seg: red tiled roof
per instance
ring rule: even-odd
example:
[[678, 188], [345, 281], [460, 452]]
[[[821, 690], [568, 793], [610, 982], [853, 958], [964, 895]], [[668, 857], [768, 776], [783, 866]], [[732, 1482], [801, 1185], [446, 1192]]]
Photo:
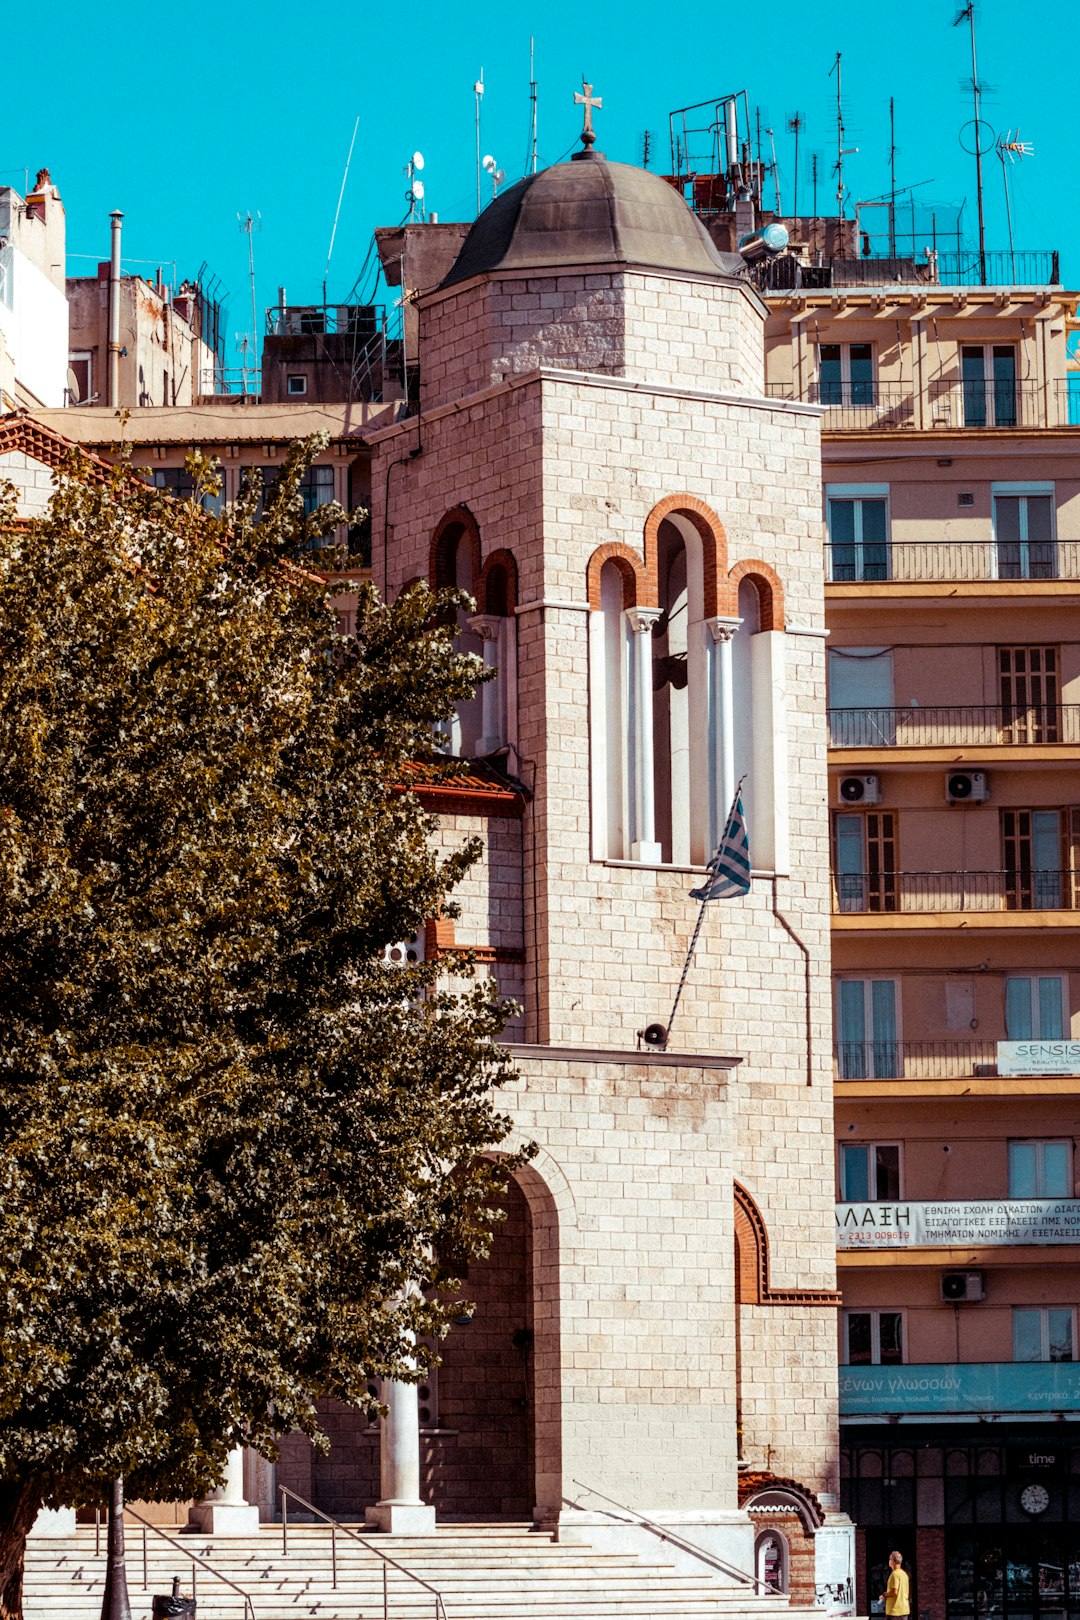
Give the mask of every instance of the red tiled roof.
[[56, 468], [74, 451], [91, 465], [91, 474], [97, 481], [104, 481], [113, 471], [110, 465], [97, 455], [68, 439], [51, 428], [45, 426], [21, 410], [0, 417], [0, 455], [20, 451], [47, 466]]
[[[741, 1508], [755, 1496], [774, 1491], [781, 1495], [789, 1493], [803, 1505], [804, 1512], [808, 1510], [816, 1525], [824, 1521], [824, 1511], [818, 1498], [813, 1491], [798, 1481], [790, 1478], [777, 1476], [765, 1470], [743, 1472], [738, 1475], [738, 1501]], [[791, 1506], [796, 1508], [796, 1501]]]
[[507, 818], [519, 818], [523, 813], [526, 792], [483, 761], [462, 762], [458, 767], [452, 760], [444, 763], [413, 761], [403, 767], [403, 787], [412, 790], [425, 808], [442, 813], [482, 814]]

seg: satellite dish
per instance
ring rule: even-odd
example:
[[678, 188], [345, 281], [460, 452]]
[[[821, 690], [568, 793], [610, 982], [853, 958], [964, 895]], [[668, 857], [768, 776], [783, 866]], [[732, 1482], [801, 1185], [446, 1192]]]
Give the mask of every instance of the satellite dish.
[[422, 180], [418, 179], [414, 179], [412, 183], [412, 194], [417, 201], [422, 200], [424, 196], [424, 184]]
[[482, 160], [482, 166], [485, 172], [489, 174], [494, 174], [496, 167], [496, 162], [492, 155], [485, 155]]
[[81, 396], [77, 377], [73, 369], [70, 366], [67, 370], [66, 383], [67, 392], [69, 397], [69, 402], [73, 405], [80, 403]]
[[414, 170], [418, 172], [423, 170], [425, 165], [423, 154], [419, 151], [415, 151], [412, 157], [412, 166]]
[[505, 179], [505, 171], [501, 169], [497, 169], [494, 173], [493, 178], [496, 184], [498, 185], [502, 184]]

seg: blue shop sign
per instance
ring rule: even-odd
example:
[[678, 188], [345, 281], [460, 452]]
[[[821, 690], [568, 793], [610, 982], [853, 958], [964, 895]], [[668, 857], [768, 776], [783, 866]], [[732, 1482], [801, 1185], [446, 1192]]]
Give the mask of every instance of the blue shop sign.
[[987, 1363], [983, 1364], [915, 1364], [888, 1366], [844, 1366], [839, 1369], [840, 1414], [845, 1417], [896, 1414], [943, 1414], [1051, 1412], [1063, 1411], [1080, 1413], [1080, 1363]]

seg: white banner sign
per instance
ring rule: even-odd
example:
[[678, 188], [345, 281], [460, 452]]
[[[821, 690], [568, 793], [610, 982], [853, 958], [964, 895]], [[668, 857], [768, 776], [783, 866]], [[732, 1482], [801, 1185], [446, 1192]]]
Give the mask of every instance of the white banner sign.
[[841, 1203], [836, 1206], [837, 1246], [839, 1250], [1033, 1244], [1080, 1244], [1080, 1199], [1055, 1200], [1004, 1200], [945, 1203]]
[[1011, 1077], [1058, 1075], [1080, 1075], [1080, 1041], [1063, 1040], [1006, 1041], [997, 1043], [997, 1066], [999, 1077]]
[[824, 1524], [816, 1530], [814, 1538], [816, 1602], [819, 1608], [834, 1616], [854, 1615], [855, 1611], [854, 1564], [854, 1526]]

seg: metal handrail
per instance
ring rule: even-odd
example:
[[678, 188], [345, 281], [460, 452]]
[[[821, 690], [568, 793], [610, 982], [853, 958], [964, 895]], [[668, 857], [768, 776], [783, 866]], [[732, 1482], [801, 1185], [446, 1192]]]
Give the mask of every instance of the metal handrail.
[[[143, 1528], [142, 1548], [143, 1560], [143, 1589], [149, 1591], [147, 1543], [147, 1529], [165, 1541], [176, 1551], [229, 1587], [244, 1600], [244, 1620], [257, 1620], [253, 1602], [250, 1595], [206, 1561], [186, 1548], [178, 1541], [130, 1507], [125, 1505], [124, 1514], [136, 1520]], [[95, 1509], [95, 1557], [100, 1553], [100, 1538], [101, 1510]], [[193, 1568], [192, 1596], [197, 1598], [197, 1579]]]
[[432, 1595], [435, 1601], [435, 1620], [448, 1620], [441, 1593], [427, 1582], [384, 1552], [370, 1540], [334, 1519], [291, 1488], [279, 1485], [278, 1490], [282, 1506], [283, 1557], [288, 1557], [288, 1526], [287, 1499], [292, 1499], [331, 1527], [331, 1552], [334, 1590], [337, 1584], [336, 1533], [340, 1531], [354, 1540], [382, 1561], [383, 1613], [384, 1620], [388, 1620], [388, 1566], [393, 1567]]
[[[652, 1521], [632, 1508], [575, 1479], [571, 1482], [589, 1494], [597, 1497], [631, 1516], [635, 1521], [655, 1534], [660, 1540], [668, 1542], [744, 1585], [753, 1586], [755, 1593], [775, 1594], [780, 1592], [780, 1588], [729, 1564], [717, 1555], [690, 1541], [685, 1537]], [[563, 1502], [566, 1506], [580, 1508], [581, 1504], [564, 1497]]]

